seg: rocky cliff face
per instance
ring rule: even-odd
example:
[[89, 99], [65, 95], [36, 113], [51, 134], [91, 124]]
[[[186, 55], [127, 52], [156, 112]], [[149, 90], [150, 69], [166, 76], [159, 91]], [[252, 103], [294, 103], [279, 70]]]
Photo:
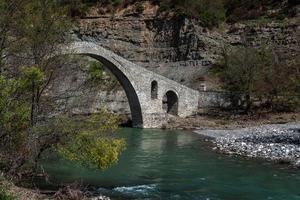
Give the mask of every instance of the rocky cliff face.
[[81, 39], [95, 42], [104, 46], [129, 60], [141, 65], [160, 74], [189, 86], [197, 88], [193, 81], [206, 72], [209, 66], [214, 63], [217, 57], [220, 53], [221, 44], [227, 41], [217, 32], [212, 33], [207, 32], [201, 27], [195, 25], [194, 22], [186, 18], [158, 18], [147, 16], [134, 17], [130, 16], [128, 17], [122, 17], [113, 19], [105, 17], [83, 20], [80, 28], [78, 34]]
[[[245, 43], [255, 47], [265, 43], [271, 43], [277, 51], [280, 51], [289, 56], [299, 55], [300, 47], [299, 49], [300, 27], [299, 18], [287, 19], [280, 22], [258, 22], [245, 24], [225, 25], [221, 28], [213, 30], [209, 30], [198, 25], [197, 21], [182, 17], [174, 17], [158, 16], [157, 12], [157, 8], [146, 8], [144, 13], [140, 14], [125, 12], [118, 13], [114, 16], [100, 15], [91, 15], [90, 17], [80, 20], [79, 27], [74, 31], [80, 39], [93, 42], [103, 46], [122, 56], [127, 59], [165, 76], [195, 89], [199, 89], [207, 70], [215, 64], [220, 56], [224, 45], [235, 46]], [[125, 93], [120, 89], [116, 92], [112, 92], [109, 88], [91, 89], [87, 86], [82, 86], [78, 89], [77, 84], [81, 85], [86, 80], [86, 76], [75, 67], [65, 66], [52, 88], [51, 95], [59, 105], [55, 111], [63, 112], [67, 111], [75, 114], [90, 113], [95, 112], [102, 107], [106, 107], [110, 110], [117, 113], [130, 113], [126, 98]], [[207, 89], [212, 89], [209, 84]]]
[[213, 30], [209, 30], [198, 25], [196, 20], [180, 17], [171, 17], [159, 16], [153, 8], [145, 10], [143, 14], [137, 15], [120, 13], [113, 17], [109, 16], [97, 16], [81, 20], [79, 29], [77, 31], [78, 36], [83, 40], [92, 41], [99, 44], [136, 63], [176, 81], [196, 89], [200, 87], [201, 76], [205, 76], [207, 70], [215, 64], [222, 52], [222, 47], [227, 46], [240, 45], [244, 43], [254, 46], [258, 46], [263, 42], [272, 43], [276, 50], [284, 52], [290, 56], [299, 53], [299, 39], [297, 42], [297, 37], [299, 37], [300, 26], [299, 19], [295, 18], [278, 22], [268, 22], [259, 21], [246, 24], [225, 25], [221, 28]]

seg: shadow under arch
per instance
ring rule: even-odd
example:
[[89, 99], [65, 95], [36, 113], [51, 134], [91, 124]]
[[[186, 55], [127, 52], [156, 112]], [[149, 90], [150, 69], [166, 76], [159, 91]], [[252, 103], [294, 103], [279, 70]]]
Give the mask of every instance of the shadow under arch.
[[163, 97], [163, 103], [162, 101], [163, 110], [164, 110], [168, 113], [175, 116], [178, 116], [178, 105], [179, 99], [177, 93], [172, 90], [168, 90]]
[[105, 67], [111, 71], [112, 73], [117, 79], [122, 86], [126, 94], [129, 104], [131, 112], [132, 122], [132, 126], [138, 128], [142, 128], [143, 126], [143, 118], [141, 106], [138, 96], [135, 89], [128, 78], [127, 77], [117, 66], [104, 57], [103, 56], [91, 53], [78, 53], [74, 52], [76, 53], [64, 53], [59, 55], [59, 56], [68, 55], [79, 55], [88, 56], [97, 60], [102, 63]]

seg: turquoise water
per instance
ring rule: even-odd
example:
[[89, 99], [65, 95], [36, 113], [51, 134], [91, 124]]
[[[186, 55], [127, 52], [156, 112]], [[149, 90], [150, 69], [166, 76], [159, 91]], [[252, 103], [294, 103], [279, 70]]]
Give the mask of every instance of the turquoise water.
[[179, 131], [147, 130], [134, 129], [120, 129], [117, 134], [127, 141], [127, 148], [123, 153], [118, 164], [105, 171], [95, 171], [84, 168], [63, 160], [46, 158], [43, 162], [45, 170], [50, 174], [52, 182], [61, 183], [71, 183], [76, 181], [95, 186], [101, 192], [116, 199], [161, 199], [166, 200], [170, 199], [191, 200], [257, 200], [261, 199], [272, 200], [293, 200], [300, 199], [300, 171], [288, 169], [283, 166], [274, 165], [265, 161], [250, 160], [222, 155], [212, 152], [206, 141], [201, 137], [196, 134]]

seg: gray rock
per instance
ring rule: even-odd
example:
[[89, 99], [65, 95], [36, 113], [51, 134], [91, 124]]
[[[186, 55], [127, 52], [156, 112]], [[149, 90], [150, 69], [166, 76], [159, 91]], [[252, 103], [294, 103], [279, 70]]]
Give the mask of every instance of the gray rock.
[[[208, 69], [214, 65], [218, 60], [222, 52], [223, 45], [232, 46], [240, 45], [246, 42], [254, 47], [258, 46], [263, 42], [267, 41], [274, 44], [272, 48], [289, 56], [299, 53], [299, 42], [297, 42], [297, 33], [299, 33], [300, 25], [292, 22], [272, 23], [257, 26], [241, 24], [230, 25], [224, 30], [208, 30], [200, 26], [195, 20], [184, 18], [177, 18], [161, 17], [155, 12], [136, 17], [132, 16], [104, 16], [82, 19], [80, 21], [80, 25], [75, 32], [80, 39], [98, 44], [125, 58], [150, 70], [195, 89], [200, 89], [201, 80], [199, 78], [206, 75]], [[75, 85], [84, 82], [85, 77], [81, 70], [72, 66], [64, 66], [58, 74], [58, 81], [48, 90], [54, 98], [53, 102], [58, 105], [53, 105], [49, 110], [51, 115], [62, 113], [80, 114], [93, 113], [97, 112], [100, 108], [105, 107], [110, 111], [128, 116], [130, 112], [125, 92], [121, 90], [117, 92], [110, 92], [111, 88], [100, 88], [95, 91], [90, 91], [88, 84], [76, 89]], [[199, 101], [201, 106], [206, 107], [212, 104], [221, 105], [227, 104], [220, 94], [213, 94], [201, 93]]]
[[296, 161], [294, 165], [295, 165], [295, 167], [299, 168], [300, 170], [300, 159]]
[[110, 198], [105, 196], [101, 196], [103, 195], [96, 197], [90, 199], [93, 200], [110, 200]]
[[[300, 123], [288, 123], [290, 124], [267, 125], [256, 127], [232, 130], [220, 130], [198, 131], [194, 131], [200, 134], [207, 136], [213, 139], [213, 141], [219, 151], [229, 154], [233, 154], [250, 157], [257, 157], [280, 162], [285, 162], [292, 163], [299, 168], [300, 162], [299, 158], [300, 156], [300, 134], [298, 131], [300, 127]], [[295, 162], [293, 161], [298, 160]]]

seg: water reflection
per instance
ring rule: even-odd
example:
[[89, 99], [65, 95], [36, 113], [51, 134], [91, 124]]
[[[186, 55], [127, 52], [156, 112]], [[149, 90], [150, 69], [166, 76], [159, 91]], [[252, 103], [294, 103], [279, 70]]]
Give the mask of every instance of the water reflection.
[[53, 177], [52, 180], [58, 182], [72, 182], [81, 180], [85, 183], [97, 186], [101, 192], [113, 197], [120, 199], [199, 199], [222, 199], [226, 200], [237, 199], [287, 199], [292, 200], [300, 199], [300, 171], [284, 170], [276, 167], [267, 162], [248, 160], [220, 155], [208, 150], [199, 135], [175, 131], [150, 130], [132, 129], [120, 129], [118, 135], [127, 141], [127, 148], [122, 155], [118, 164], [105, 171], [93, 171], [63, 160], [51, 159], [45, 159], [43, 162], [45, 169]]

